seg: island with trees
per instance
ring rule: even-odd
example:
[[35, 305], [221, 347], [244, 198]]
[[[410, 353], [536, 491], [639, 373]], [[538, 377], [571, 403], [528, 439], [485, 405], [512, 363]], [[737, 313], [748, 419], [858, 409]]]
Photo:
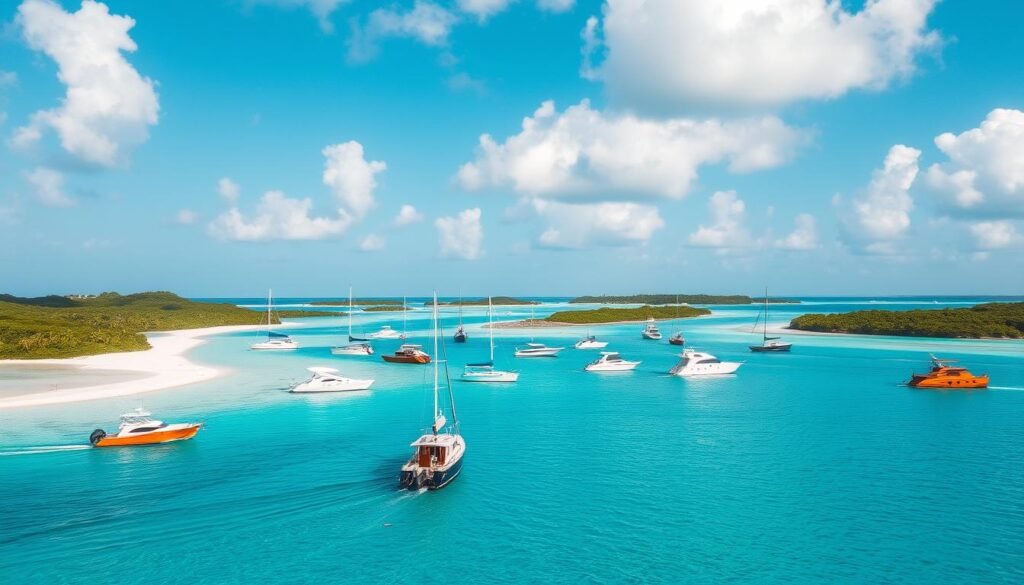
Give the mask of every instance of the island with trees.
[[696, 317], [711, 314], [710, 310], [703, 308], [684, 306], [657, 306], [646, 305], [635, 308], [615, 308], [605, 307], [589, 310], [577, 310], [557, 311], [543, 320], [555, 324], [570, 324], [574, 325], [645, 321], [650, 318], [657, 320], [666, 320]]
[[[400, 300], [390, 299], [353, 299], [351, 304], [361, 306], [400, 306], [404, 303]], [[346, 307], [350, 304], [347, 298], [345, 299], [333, 299], [317, 300], [311, 301], [307, 304], [313, 306], [342, 306]]]
[[[267, 321], [264, 313], [225, 303], [191, 301], [169, 292], [148, 292], [126, 295], [110, 292], [91, 297], [74, 297], [52, 296], [28, 298], [0, 294], [0, 359], [23, 359], [64, 358], [115, 352], [144, 350], [150, 347], [143, 332], [166, 331], [228, 325], [258, 325]], [[287, 316], [317, 316], [316, 312], [291, 313]], [[338, 313], [320, 313], [333, 316]]]
[[[605, 295], [576, 297], [568, 302], [575, 304], [633, 304], [656, 305], [688, 304], [707, 305], [742, 305], [764, 303], [764, 297], [752, 297], [744, 295], [675, 294], [638, 294], [621, 296]], [[769, 297], [768, 303], [800, 303], [796, 300]]]
[[[535, 305], [540, 305], [540, 301], [527, 300], [504, 296], [491, 297], [491, 304], [494, 306], [512, 306]], [[438, 301], [438, 306], [488, 306], [488, 297], [476, 299], [466, 299], [450, 301]], [[428, 307], [433, 305], [433, 300], [428, 300], [423, 305]]]
[[999, 302], [981, 304], [966, 308], [922, 309], [903, 311], [881, 310], [866, 310], [833, 314], [806, 314], [792, 320], [789, 327], [796, 330], [835, 333], [948, 338], [1024, 338], [1024, 302]]

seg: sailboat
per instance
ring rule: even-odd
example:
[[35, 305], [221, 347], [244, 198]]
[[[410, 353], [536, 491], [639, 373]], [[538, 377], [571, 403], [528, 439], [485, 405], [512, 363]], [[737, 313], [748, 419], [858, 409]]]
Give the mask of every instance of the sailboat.
[[336, 346], [331, 348], [332, 355], [360, 356], [367, 356], [372, 355], [374, 351], [368, 340], [352, 336], [352, 287], [349, 287], [348, 333], [348, 338], [350, 342], [358, 342], [343, 346]]
[[278, 333], [271, 330], [272, 318], [272, 290], [268, 290], [267, 313], [267, 340], [263, 342], [259, 342], [251, 345], [249, 349], [256, 350], [293, 350], [298, 349], [299, 345], [289, 335], [282, 333]]
[[749, 349], [754, 352], [789, 352], [793, 343], [783, 342], [780, 337], [769, 337], [767, 334], [768, 312], [769, 308], [768, 297], [768, 292], [766, 287], [765, 292], [763, 315], [764, 319], [763, 328], [763, 339], [762, 344], [749, 346]]
[[[430, 432], [422, 435], [410, 445], [414, 450], [412, 457], [401, 467], [400, 488], [417, 490], [424, 488], [432, 490], [443, 488], [458, 476], [461, 471], [466, 447], [465, 441], [460, 434], [453, 393], [448, 374], [447, 359], [439, 353], [439, 329], [437, 303], [437, 297], [435, 291], [433, 309], [434, 355], [445, 359], [434, 360], [433, 379], [433, 418]], [[452, 423], [449, 425], [439, 403], [439, 361], [444, 363]]]
[[460, 294], [459, 301], [459, 324], [457, 329], [454, 334], [454, 341], [458, 343], [463, 343], [467, 341], [467, 336], [464, 329], [462, 321], [462, 298]]
[[[532, 336], [530, 341], [521, 347], [517, 346], [514, 353], [515, 357], [557, 357], [557, 354], [565, 348], [561, 347], [549, 347], [542, 343], [538, 343], [534, 342]], [[535, 325], [534, 308], [531, 304], [531, 313], [530, 326]]]
[[403, 316], [403, 328], [401, 334], [388, 325], [383, 325], [380, 330], [368, 336], [372, 339], [398, 339], [402, 340], [406, 339], [406, 328], [407, 318], [406, 314], [407, 308], [406, 299], [404, 296], [402, 308]]
[[491, 298], [488, 296], [488, 328], [490, 339], [490, 360], [484, 363], [468, 364], [465, 367], [462, 380], [468, 382], [516, 382], [519, 376], [518, 372], [496, 370], [494, 367], [494, 351], [493, 328]]

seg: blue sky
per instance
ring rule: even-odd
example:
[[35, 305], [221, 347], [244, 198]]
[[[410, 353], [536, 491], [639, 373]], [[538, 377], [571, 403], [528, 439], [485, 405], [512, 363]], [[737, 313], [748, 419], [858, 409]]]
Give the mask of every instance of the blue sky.
[[166, 289], [194, 296], [257, 296], [271, 286], [281, 295], [341, 295], [351, 283], [359, 294], [546, 294], [669, 292], [755, 293], [766, 285], [779, 294], [1024, 294], [1024, 82], [1021, 2], [892, 1], [826, 3], [822, 0], [732, 0], [720, 3], [466, 0], [380, 3], [361, 0], [252, 0], [163, 3], [0, 1], [0, 278], [2, 291], [25, 294]]

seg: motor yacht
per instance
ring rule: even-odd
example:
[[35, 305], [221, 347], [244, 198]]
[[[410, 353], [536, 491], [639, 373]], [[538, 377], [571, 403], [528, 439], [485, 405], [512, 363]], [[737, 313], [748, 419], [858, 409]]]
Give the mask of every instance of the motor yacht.
[[306, 369], [313, 374], [311, 378], [303, 382], [293, 385], [289, 391], [293, 393], [345, 392], [350, 391], [368, 390], [374, 384], [374, 379], [353, 379], [342, 376], [337, 369], [328, 367], [310, 367]]
[[681, 354], [681, 359], [668, 373], [684, 377], [707, 376], [734, 374], [743, 363], [737, 362], [724, 362], [709, 353], [695, 351], [694, 349], [685, 349]]
[[681, 331], [675, 333], [668, 339], [668, 343], [673, 345], [677, 345], [681, 346], [685, 344], [685, 339]]
[[371, 339], [405, 339], [405, 335], [395, 330], [390, 325], [383, 325], [379, 331], [372, 333], [368, 336]]
[[425, 364], [430, 363], [431, 359], [430, 355], [422, 351], [422, 346], [417, 344], [402, 344], [393, 355], [383, 355], [382, 359], [387, 362], [392, 363]]
[[654, 318], [648, 318], [645, 328], [642, 331], [642, 336], [644, 339], [655, 340], [659, 340], [662, 338], [662, 334], [656, 325]]
[[637, 361], [629, 361], [622, 359], [618, 352], [601, 352], [601, 357], [585, 366], [585, 371], [592, 372], [610, 372], [627, 371], [635, 369], [641, 362]]
[[549, 347], [541, 343], [529, 342], [523, 347], [517, 347], [515, 350], [515, 357], [556, 357], [558, 353], [565, 348], [559, 347]]
[[592, 349], [600, 349], [604, 348], [609, 344], [606, 342], [598, 341], [595, 336], [590, 335], [578, 341], [574, 345], [575, 349], [585, 350]]
[[951, 365], [957, 361], [938, 358], [932, 354], [931, 359], [933, 368], [926, 374], [912, 374], [912, 378], [907, 383], [909, 387], [932, 389], [983, 389], [988, 387], [989, 379], [988, 374], [974, 375], [965, 368]]
[[369, 343], [355, 343], [343, 346], [336, 346], [331, 348], [331, 352], [333, 355], [346, 356], [369, 356], [374, 354], [373, 346]]
[[519, 376], [519, 372], [509, 371], [504, 371], [496, 369], [494, 365], [494, 345], [492, 312], [491, 299], [489, 296], [488, 301], [488, 327], [490, 346], [490, 358], [489, 362], [469, 364], [465, 366], [461, 380], [467, 382], [516, 382]]
[[443, 346], [439, 346], [439, 329], [436, 292], [435, 291], [433, 311], [434, 354], [440, 358], [433, 363], [433, 401], [432, 424], [429, 432], [422, 435], [409, 445], [415, 450], [410, 459], [402, 466], [399, 479], [401, 488], [413, 490], [423, 489], [436, 490], [445, 487], [460, 474], [466, 449], [466, 443], [460, 432], [451, 383], [447, 384], [449, 408], [453, 423], [449, 425], [439, 398], [439, 364], [443, 363], [445, 368], [444, 379], [448, 381], [447, 360], [439, 351], [443, 353]]
[[96, 447], [131, 446], [158, 444], [189, 439], [195, 436], [201, 427], [203, 423], [183, 423], [167, 424], [162, 421], [153, 419], [151, 413], [139, 408], [131, 412], [121, 415], [119, 428], [117, 433], [109, 436], [103, 429], [97, 429], [92, 432], [89, 438], [90, 443]]

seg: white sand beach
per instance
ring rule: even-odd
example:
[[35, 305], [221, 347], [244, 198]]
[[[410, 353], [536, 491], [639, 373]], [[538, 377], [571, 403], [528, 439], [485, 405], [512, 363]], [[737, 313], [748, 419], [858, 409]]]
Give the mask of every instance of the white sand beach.
[[118, 397], [155, 391], [182, 386], [212, 379], [225, 375], [229, 370], [194, 363], [184, 356], [188, 351], [205, 342], [204, 337], [216, 334], [252, 330], [260, 326], [226, 326], [165, 332], [147, 337], [152, 348], [144, 351], [114, 353], [63, 359], [13, 360], [0, 361], [0, 369], [11, 366], [25, 367], [38, 366], [69, 366], [87, 370], [114, 370], [140, 374], [142, 378], [106, 384], [66, 387], [40, 392], [0, 398], [0, 409], [27, 407]]

